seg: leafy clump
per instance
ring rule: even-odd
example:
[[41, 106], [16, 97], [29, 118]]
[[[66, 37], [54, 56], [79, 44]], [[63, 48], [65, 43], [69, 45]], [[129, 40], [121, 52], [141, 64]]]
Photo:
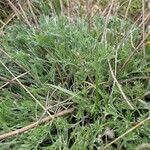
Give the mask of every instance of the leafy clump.
[[[29, 27], [17, 21], [14, 25], [8, 27], [4, 36], [0, 39], [2, 48], [12, 57], [6, 59], [5, 55], [1, 54], [1, 60], [16, 77], [27, 70], [29, 73], [19, 78], [19, 79], [25, 86], [39, 101], [43, 106], [48, 107], [52, 114], [59, 110], [73, 106], [76, 107], [76, 111], [72, 117], [58, 119], [50, 124], [48, 123], [18, 137], [9, 139], [0, 144], [1, 149], [41, 149], [45, 150], [52, 149], [96, 149], [105, 145], [108, 141], [102, 138], [99, 143], [98, 136], [103, 133], [107, 126], [115, 131], [115, 137], [122, 134], [131, 127], [131, 124], [147, 116], [148, 110], [141, 106], [141, 102], [142, 96], [148, 87], [148, 80], [141, 80], [141, 77], [146, 76], [146, 67], [143, 61], [144, 59], [141, 51], [132, 57], [125, 67], [123, 68], [124, 63], [132, 52], [133, 47], [132, 43], [134, 43], [138, 40], [140, 33], [139, 28], [128, 21], [112, 16], [107, 27], [107, 41], [103, 42], [102, 38], [104, 30], [105, 18], [97, 16], [93, 18], [92, 28], [90, 28], [86, 19], [81, 18], [77, 18], [74, 23], [70, 23], [66, 17], [52, 17], [41, 15], [39, 22], [39, 28]], [[40, 118], [44, 111], [23, 89], [19, 87], [18, 83], [15, 81], [1, 90], [0, 99], [0, 124], [2, 125], [0, 128], [1, 133], [22, 127]], [[149, 141], [149, 131], [147, 123], [142, 128], [130, 134], [116, 145], [129, 149], [133, 149], [140, 143]], [[117, 78], [127, 96], [133, 104], [135, 111], [130, 109], [117, 87], [113, 85], [113, 80], [109, 70], [108, 59], [114, 69], [117, 60]], [[11, 76], [3, 66], [0, 66], [0, 75], [9, 80], [13, 78]], [[4, 85], [5, 81], [0, 79], [0, 85]], [[115, 149], [114, 146], [109, 149]], [[5, 143], [8, 143], [6, 147]]]

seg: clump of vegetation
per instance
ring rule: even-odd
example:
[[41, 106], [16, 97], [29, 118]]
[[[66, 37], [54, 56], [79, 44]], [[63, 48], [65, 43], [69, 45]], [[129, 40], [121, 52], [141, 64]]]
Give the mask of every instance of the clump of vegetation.
[[[29, 24], [17, 19], [13, 24], [6, 27], [5, 33], [0, 39], [1, 44], [0, 73], [0, 134], [21, 128], [33, 122], [39, 121], [47, 115], [46, 111], [53, 115], [62, 110], [66, 110], [73, 107], [75, 110], [70, 116], [55, 119], [51, 122], [46, 123], [20, 135], [4, 139], [0, 142], [0, 149], [5, 150], [10, 149], [15, 150], [40, 149], [44, 150], [59, 149], [70, 149], [74, 150], [91, 149], [89, 150], [106, 148], [111, 150], [116, 149], [134, 149], [140, 144], [150, 142], [149, 132], [150, 134], [149, 122], [145, 122], [143, 126], [134, 130], [113, 143], [107, 148], [108, 144], [149, 116], [149, 99], [144, 99], [145, 92], [149, 90], [149, 71], [148, 66], [149, 52], [145, 51], [147, 58], [143, 57], [143, 51], [142, 47], [138, 46], [141, 35], [141, 31], [139, 26], [130, 20], [122, 19], [115, 15], [109, 16], [109, 20], [106, 25], [106, 17], [97, 15], [93, 16], [91, 19], [80, 16], [74, 18], [70, 21], [67, 16], [59, 14], [58, 10], [63, 7], [59, 6], [56, 15], [49, 15], [43, 12], [37, 15], [38, 26], [35, 26], [34, 18]], [[39, 4], [35, 2], [39, 11], [46, 11], [49, 5], [42, 5], [45, 9], [38, 8]], [[27, 12], [27, 16], [31, 13]]]

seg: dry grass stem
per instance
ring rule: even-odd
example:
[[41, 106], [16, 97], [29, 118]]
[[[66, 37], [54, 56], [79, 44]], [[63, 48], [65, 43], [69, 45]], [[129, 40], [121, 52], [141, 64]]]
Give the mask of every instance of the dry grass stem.
[[17, 79], [16, 78], [18, 79], [18, 78], [22, 77], [30, 72], [26, 72], [20, 75], [15, 78], [13, 78], [13, 79], [7, 82], [1, 86], [0, 85], [0, 90], [6, 86], [13, 81]]
[[104, 150], [106, 149], [114, 143], [118, 141], [126, 135], [128, 134], [139, 127], [145, 123], [150, 120], [150, 117], [149, 117], [145, 119], [133, 127], [128, 130], [120, 136], [105, 146], [103, 149]]
[[125, 14], [125, 18], [127, 18], [129, 10], [129, 9], [131, 5], [132, 0], [129, 0], [127, 8]]
[[121, 86], [116, 78], [114, 74], [109, 60], [108, 61], [109, 67], [111, 74], [113, 78], [116, 83], [117, 86], [121, 93], [123, 97], [126, 101], [130, 108], [133, 110], [134, 108], [130, 102], [129, 101], [127, 97], [123, 91]]

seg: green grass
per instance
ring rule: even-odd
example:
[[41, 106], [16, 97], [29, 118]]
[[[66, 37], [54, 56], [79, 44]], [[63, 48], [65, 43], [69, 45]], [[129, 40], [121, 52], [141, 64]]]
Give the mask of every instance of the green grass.
[[[76, 111], [70, 116], [56, 119], [51, 123], [46, 123], [15, 137], [9, 138], [0, 142], [0, 150], [6, 150], [10, 149], [15, 150], [29, 150], [33, 149], [42, 150], [84, 150], [89, 150], [100, 149], [112, 141], [107, 137], [103, 136], [104, 132], [107, 128], [111, 128], [115, 134], [115, 138], [125, 133], [128, 129], [132, 128], [134, 124], [145, 119], [149, 114], [149, 102], [145, 101], [143, 97], [144, 93], [149, 90], [149, 82], [146, 77], [149, 72], [149, 61], [145, 64], [142, 48], [134, 55], [123, 69], [121, 69], [124, 63], [133, 51], [131, 40], [132, 35], [132, 42], [136, 43], [140, 37], [141, 29], [130, 20], [121, 19], [117, 16], [112, 16], [108, 24], [107, 45], [100, 41], [104, 30], [105, 18], [98, 16], [94, 16], [92, 27], [90, 30], [87, 19], [83, 17], [77, 17], [74, 23], [70, 23], [65, 16], [47, 16], [44, 12], [39, 17], [39, 28], [30, 27], [21, 21], [16, 21], [11, 25], [6, 28], [5, 33], [0, 39], [2, 49], [6, 51], [11, 57], [10, 59], [0, 51], [0, 59], [16, 77], [29, 70], [29, 73], [19, 78], [22, 83], [36, 98], [43, 106], [48, 106], [52, 114], [62, 109], [74, 106]], [[42, 115], [45, 112], [22, 87], [15, 81], [0, 90], [0, 134], [8, 132], [25, 126], [39, 119]], [[121, 147], [121, 149], [133, 150], [140, 144], [150, 142], [150, 136], [149, 122], [146, 123], [125, 136], [116, 143], [106, 149], [111, 150]], [[116, 85], [113, 87], [113, 79], [109, 69], [108, 60], [110, 60], [113, 70], [115, 69], [116, 54], [117, 52], [117, 79], [121, 85], [124, 92], [134, 107], [134, 110], [131, 110]], [[0, 86], [13, 78], [7, 70], [0, 63]], [[46, 11], [46, 6], [40, 10]], [[19, 63], [22, 67], [18, 66]], [[124, 34], [129, 36], [123, 36]]]

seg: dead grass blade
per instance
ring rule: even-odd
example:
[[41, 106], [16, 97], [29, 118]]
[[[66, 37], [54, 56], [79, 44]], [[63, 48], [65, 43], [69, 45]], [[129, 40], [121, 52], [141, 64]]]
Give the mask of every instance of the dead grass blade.
[[10, 18], [6, 21], [7, 22], [3, 24], [3, 25], [0, 29], [1, 32], [6, 26], [16, 15], [17, 14], [12, 14], [11, 16], [10, 14]]
[[113, 78], [116, 83], [117, 86], [121, 93], [123, 98], [124, 98], [131, 109], [133, 110], [134, 108], [130, 102], [129, 101], [127, 97], [122, 89], [121, 85], [119, 83], [114, 74], [109, 60], [108, 61], [109, 67], [111, 74]]
[[125, 18], [127, 18], [129, 10], [129, 9], [131, 5], [132, 0], [129, 0], [129, 1], [125, 14]]

